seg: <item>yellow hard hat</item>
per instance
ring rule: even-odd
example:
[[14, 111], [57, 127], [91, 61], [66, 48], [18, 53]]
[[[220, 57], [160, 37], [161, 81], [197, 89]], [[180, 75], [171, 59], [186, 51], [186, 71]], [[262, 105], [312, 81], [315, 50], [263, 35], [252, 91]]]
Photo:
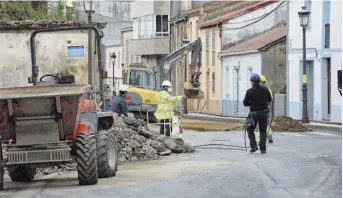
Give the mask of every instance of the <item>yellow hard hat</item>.
[[260, 76], [260, 81], [265, 82], [267, 81], [266, 77], [263, 75]]

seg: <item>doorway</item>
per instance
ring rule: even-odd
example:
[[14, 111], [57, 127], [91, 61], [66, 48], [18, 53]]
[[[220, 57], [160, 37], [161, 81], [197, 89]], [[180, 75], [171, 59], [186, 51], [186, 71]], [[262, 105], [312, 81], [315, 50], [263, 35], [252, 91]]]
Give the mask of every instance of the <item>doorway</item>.
[[322, 118], [324, 120], [330, 120], [331, 110], [331, 60], [330, 58], [326, 58], [322, 60], [322, 84], [322, 107], [323, 111]]
[[234, 108], [234, 114], [237, 115], [238, 115], [239, 111], [239, 68], [235, 67], [233, 73], [233, 92]]

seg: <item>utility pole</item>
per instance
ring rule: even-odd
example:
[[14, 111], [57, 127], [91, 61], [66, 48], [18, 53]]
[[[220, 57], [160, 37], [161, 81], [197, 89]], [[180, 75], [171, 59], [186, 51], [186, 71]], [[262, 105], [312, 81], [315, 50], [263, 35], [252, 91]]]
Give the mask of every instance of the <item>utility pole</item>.
[[115, 88], [115, 71], [114, 73], [115, 68], [116, 54], [114, 53], [112, 53], [111, 57], [113, 60], [112, 76], [113, 82], [112, 81], [113, 91]]
[[[92, 30], [88, 30], [88, 82], [91, 86], [93, 85], [92, 80], [92, 61], [93, 56], [92, 51]], [[92, 0], [91, 0], [88, 7], [86, 7], [86, 3], [84, 1], [85, 9], [85, 13], [87, 14], [88, 18], [88, 24], [91, 25], [92, 25], [92, 14], [95, 13], [93, 9], [92, 11]], [[94, 86], [96, 85], [94, 81]]]

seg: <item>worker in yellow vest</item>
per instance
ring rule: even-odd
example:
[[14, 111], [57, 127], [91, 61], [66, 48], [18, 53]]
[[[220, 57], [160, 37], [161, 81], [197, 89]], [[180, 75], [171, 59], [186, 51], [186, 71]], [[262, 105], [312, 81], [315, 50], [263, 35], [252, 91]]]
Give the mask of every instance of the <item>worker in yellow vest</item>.
[[[271, 103], [269, 103], [268, 106], [269, 112], [267, 120], [267, 138], [269, 142], [269, 143], [273, 143], [272, 132], [272, 130], [270, 126], [271, 118], [272, 114]], [[266, 88], [266, 82], [267, 80], [265, 76], [263, 75], [261, 75], [260, 80], [261, 86], [265, 86]], [[273, 94], [272, 90], [268, 88], [269, 91], [272, 99], [273, 101]]]
[[174, 102], [179, 101], [183, 101], [181, 100], [188, 98], [185, 96], [178, 96], [172, 97], [171, 94], [172, 89], [171, 91], [172, 86], [170, 80], [166, 80], [162, 82], [162, 87], [157, 94], [158, 102], [157, 109], [154, 115], [160, 122], [160, 134], [163, 135], [170, 136], [170, 132], [172, 131], [171, 126], [172, 122], [172, 118], [174, 115]]

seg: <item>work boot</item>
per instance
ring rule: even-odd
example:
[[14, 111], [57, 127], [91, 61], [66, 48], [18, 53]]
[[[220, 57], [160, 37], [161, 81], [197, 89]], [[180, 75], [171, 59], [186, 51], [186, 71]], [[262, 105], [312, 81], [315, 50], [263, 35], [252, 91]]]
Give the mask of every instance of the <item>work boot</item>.
[[261, 154], [266, 154], [266, 150], [261, 150]]
[[272, 135], [268, 135], [267, 138], [269, 143], [273, 143], [273, 140]]
[[256, 147], [254, 147], [250, 149], [250, 153], [253, 153], [258, 150], [258, 149], [257, 145]]

